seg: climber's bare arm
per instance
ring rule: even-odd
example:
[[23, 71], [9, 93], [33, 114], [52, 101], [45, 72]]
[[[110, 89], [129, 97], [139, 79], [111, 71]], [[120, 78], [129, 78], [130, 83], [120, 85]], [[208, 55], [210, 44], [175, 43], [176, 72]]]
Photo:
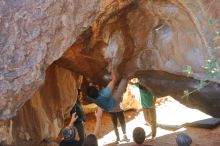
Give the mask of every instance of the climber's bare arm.
[[111, 88], [113, 90], [115, 86], [117, 78], [116, 77], [116, 72], [114, 67], [112, 67], [111, 72], [111, 76], [112, 80], [108, 83], [107, 87]]

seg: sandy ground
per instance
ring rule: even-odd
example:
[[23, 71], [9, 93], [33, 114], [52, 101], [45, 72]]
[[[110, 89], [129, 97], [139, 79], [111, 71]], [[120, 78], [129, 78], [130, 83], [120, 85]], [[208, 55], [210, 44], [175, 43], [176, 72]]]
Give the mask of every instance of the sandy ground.
[[[176, 142], [175, 139], [176, 135], [180, 132], [184, 132], [191, 136], [193, 142], [191, 146], [220, 146], [220, 126], [216, 127], [218, 128], [212, 129], [208, 129], [189, 127], [185, 127], [177, 130], [173, 130], [163, 129], [158, 127], [157, 130], [157, 134], [156, 138], [152, 141], [148, 139], [146, 139], [145, 144], [148, 144], [156, 146], [176, 146]], [[145, 124], [142, 111], [138, 113], [135, 110], [125, 111], [126, 125], [127, 135], [131, 142], [127, 143], [123, 142], [117, 145], [124, 146], [128, 146], [134, 144], [132, 138], [132, 132], [135, 127], [143, 127], [145, 130], [146, 134], [150, 133], [150, 128], [147, 126]], [[113, 126], [111, 122], [110, 115], [109, 117], [108, 113], [104, 113], [102, 121], [102, 123], [100, 131], [98, 138], [99, 146], [103, 146], [105, 145], [110, 146], [114, 146], [113, 142], [114, 142], [116, 138], [113, 130]], [[184, 111], [184, 106], [182, 106], [183, 109], [174, 110], [171, 108], [181, 107], [172, 101], [171, 101], [169, 106], [160, 106], [162, 105], [157, 106], [157, 112], [158, 120], [161, 121], [161, 117], [163, 117], [163, 116], [167, 119], [169, 119], [165, 117], [175, 117], [175, 119], [178, 120], [177, 123], [182, 121], [179, 120], [186, 120], [184, 121], [185, 123], [187, 118], [189, 122], [193, 120], [192, 119], [196, 117], [195, 115], [197, 115], [197, 117], [202, 117], [205, 115], [200, 115], [196, 114], [191, 116], [191, 119], [190, 117], [182, 116], [180, 117], [186, 117], [186, 119], [180, 118], [179, 119], [178, 115], [184, 115], [184, 112], [189, 112], [188, 110]], [[86, 129], [86, 133], [88, 134], [92, 132], [94, 128], [95, 121], [95, 117], [93, 113], [87, 115]], [[121, 136], [123, 134], [119, 125], [119, 130]], [[166, 109], [168, 108], [169, 110]]]

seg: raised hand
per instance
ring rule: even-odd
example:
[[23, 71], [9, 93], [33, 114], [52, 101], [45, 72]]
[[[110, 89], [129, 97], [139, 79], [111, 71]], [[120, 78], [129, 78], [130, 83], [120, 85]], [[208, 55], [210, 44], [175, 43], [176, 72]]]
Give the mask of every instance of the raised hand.
[[95, 110], [95, 113], [96, 119], [101, 119], [102, 117], [103, 112], [101, 108], [98, 108], [96, 112]]
[[75, 112], [74, 112], [71, 117], [71, 119], [70, 123], [73, 123], [77, 120], [78, 116], [78, 114], [77, 116]]

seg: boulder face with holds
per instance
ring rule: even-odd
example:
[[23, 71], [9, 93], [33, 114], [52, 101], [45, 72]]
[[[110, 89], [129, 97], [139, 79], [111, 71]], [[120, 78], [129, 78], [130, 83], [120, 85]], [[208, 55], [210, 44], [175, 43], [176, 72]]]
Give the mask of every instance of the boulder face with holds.
[[36, 1], [32, 0], [28, 1], [18, 1], [4, 0], [0, 2], [0, 46], [1, 50], [0, 57], [0, 92], [1, 96], [0, 101], [0, 119], [8, 119], [16, 115], [16, 111], [22, 107], [27, 100], [31, 98], [36, 90], [44, 83], [46, 70], [50, 64], [60, 57], [61, 57], [65, 50], [73, 44], [78, 36], [91, 25], [98, 15], [99, 11], [99, 0], [65, 1], [55, 1], [51, 0], [45, 1]]
[[[205, 78], [205, 71], [203, 67], [211, 56], [210, 46], [219, 44], [218, 36], [211, 40], [209, 36], [216, 30], [216, 24], [220, 13], [219, 9], [220, 1], [198, 0], [193, 1], [185, 0], [178, 1], [168, 0], [149, 1], [145, 0], [108, 0], [52, 1], [32, 1], [26, 2], [3, 0], [0, 4], [0, 80], [0, 119], [5, 120], [0, 122], [0, 143], [11, 145], [36, 145], [40, 142], [51, 137], [56, 137], [63, 125], [63, 121], [68, 114], [69, 110], [76, 100], [76, 89], [80, 86], [79, 75], [83, 75], [87, 79], [104, 86], [108, 78], [110, 64], [117, 66], [120, 78], [129, 78], [138, 77], [144, 86], [151, 90], [157, 97], [171, 95], [176, 99], [188, 106], [199, 109], [215, 117], [220, 117], [219, 111], [220, 105], [220, 83], [218, 79], [209, 79], [203, 89], [196, 90], [199, 84], [199, 80]], [[192, 66], [193, 74], [187, 74], [183, 72], [186, 66]], [[216, 47], [216, 63], [220, 63], [220, 49]], [[195, 91], [187, 97], [183, 97], [184, 90]]]
[[[129, 78], [137, 77], [141, 79], [143, 85], [149, 89], [158, 97], [170, 95], [188, 106], [199, 109], [215, 117], [220, 117], [218, 110], [220, 106], [218, 94], [220, 96], [219, 81], [217, 78], [209, 78], [202, 89], [198, 89], [201, 85], [200, 81], [206, 78], [206, 71], [203, 67], [207, 65], [207, 61], [212, 56], [210, 48], [212, 44], [218, 45], [219, 41], [217, 36], [214, 42], [209, 39], [211, 35], [217, 28], [219, 12], [216, 6], [220, 5], [220, 2], [202, 1], [161, 1], [149, 1], [141, 0], [139, 1], [131, 1], [131, 4], [125, 5], [121, 10], [122, 3], [113, 3], [107, 6], [108, 9], [102, 13], [89, 29], [82, 33], [76, 41], [63, 55], [56, 63], [70, 70], [78, 72], [83, 75], [88, 79], [99, 83], [105, 85], [108, 74], [109, 66], [113, 65], [117, 66], [120, 77]], [[220, 48], [216, 48], [216, 63], [220, 64], [219, 55]], [[113, 6], [118, 9], [117, 13], [111, 12]], [[193, 92], [188, 97], [183, 94]], [[185, 72], [188, 65], [188, 69], [189, 74]], [[200, 18], [198, 22], [197, 18]]]

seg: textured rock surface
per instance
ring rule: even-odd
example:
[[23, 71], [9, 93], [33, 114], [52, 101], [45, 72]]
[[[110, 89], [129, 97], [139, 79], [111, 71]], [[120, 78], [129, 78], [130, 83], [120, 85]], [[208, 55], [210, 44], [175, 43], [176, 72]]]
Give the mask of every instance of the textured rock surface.
[[[212, 44], [208, 38], [213, 31], [208, 25], [209, 19], [215, 19], [220, 14], [215, 7], [220, 2], [208, 1], [189, 1], [187, 0], [179, 2], [169, 1], [148, 1], [142, 0], [138, 1], [131, 1], [131, 5], [125, 5], [121, 7], [114, 2], [110, 5], [115, 8], [115, 11], [105, 11], [97, 20], [92, 27], [82, 34], [73, 46], [69, 48], [57, 62], [59, 64], [73, 71], [76, 71], [94, 81], [105, 84], [105, 80], [108, 74], [109, 63], [118, 66], [120, 76], [135, 77], [134, 74], [140, 71], [146, 71], [151, 70], [160, 71], [164, 71], [172, 74], [163, 74], [165, 78], [174, 75], [173, 79], [169, 80], [167, 83], [175, 82], [175, 75], [188, 76], [183, 71], [189, 64], [193, 69], [193, 73], [189, 81], [186, 77], [184, 82], [189, 82], [184, 86], [172, 84], [173, 88], [170, 87], [169, 91], [175, 93], [179, 100], [183, 95], [183, 90], [195, 90], [197, 85], [199, 84], [197, 80], [205, 78], [205, 72], [202, 66], [205, 66], [206, 60], [210, 58], [210, 49], [207, 48]], [[219, 101], [219, 85], [213, 82], [219, 83], [219, 80], [213, 80], [208, 84], [211, 86], [204, 89], [208, 94], [204, 94], [202, 90], [197, 94], [192, 96], [198, 96], [194, 99], [200, 98], [201, 99], [192, 101], [194, 106], [214, 116], [220, 116], [217, 110], [220, 106], [217, 101]], [[155, 95], [160, 92], [160, 88], [154, 88]], [[218, 59], [220, 49], [217, 47], [217, 62], [220, 63]], [[158, 73], [159, 82], [163, 87], [162, 79]], [[152, 86], [157, 83], [151, 83]], [[167, 95], [172, 93], [166, 92]], [[113, 13], [117, 10], [118, 13]], [[212, 104], [212, 106], [206, 103]]]
[[[168, 72], [154, 71], [149, 71], [145, 72], [139, 72], [135, 75], [141, 79], [143, 85], [155, 94], [155, 96], [160, 97], [166, 96], [169, 95], [173, 97], [189, 107], [198, 109], [215, 117], [220, 117], [219, 112], [220, 104], [219, 106], [220, 85], [216, 83], [206, 82], [206, 84], [202, 89], [198, 90], [197, 87], [198, 87], [200, 83], [196, 80], [192, 78], [188, 78], [183, 76], [176, 75], [167, 73]], [[189, 96], [185, 95], [184, 94], [184, 90], [189, 90], [187, 91], [192, 92]]]
[[76, 92], [79, 85], [79, 75], [73, 73], [56, 65], [51, 65], [47, 70], [46, 75], [46, 79], [44, 85], [32, 96], [31, 100], [27, 101], [23, 107], [18, 113], [16, 117], [9, 121], [5, 122], [0, 122], [2, 124], [0, 130], [0, 143], [19, 145], [39, 145], [41, 141], [45, 141], [48, 139], [54, 138], [58, 135], [60, 130], [64, 124], [64, 119], [69, 116], [69, 112], [71, 108], [74, 104], [76, 99]]
[[16, 111], [31, 97], [34, 92], [44, 80], [44, 74], [47, 67], [55, 60], [59, 58], [68, 47], [72, 45], [78, 35], [88, 27], [94, 20], [98, 13], [99, 7], [99, 0], [81, 0], [69, 1], [71, 0], [57, 1], [52, 0], [44, 1], [18, 1], [4, 0], [0, 2], [0, 51], [0, 92], [1, 96], [0, 101], [0, 118], [3, 119], [9, 118], [15, 115]]
[[[206, 16], [211, 13], [205, 13], [206, 7], [200, 1], [176, 3], [160, 1], [155, 2], [149, 1], [134, 1], [132, 4], [127, 6], [116, 15], [111, 14], [108, 18], [104, 13], [96, 22], [93, 28], [87, 30], [81, 37], [64, 55], [61, 59], [60, 62], [70, 68], [70, 69], [79, 71], [85, 74], [85, 75], [94, 77], [94, 75], [102, 77], [104, 73], [99, 72], [106, 68], [109, 62], [108, 61], [117, 65], [119, 64], [124, 67], [124, 71], [131, 74], [138, 70], [148, 70], [150, 69], [166, 71], [171, 73], [184, 75], [183, 71], [187, 65], [192, 66], [194, 72], [191, 76], [198, 80], [204, 77], [204, 71], [202, 67], [205, 63], [205, 60], [209, 58], [209, 51], [207, 47], [209, 44], [208, 40], [204, 34], [205, 31], [208, 27], [207, 23], [210, 17]], [[195, 19], [199, 16], [199, 21]], [[80, 60], [76, 59], [81, 56]], [[202, 12], [203, 15], [198, 15]], [[86, 67], [81, 68], [82, 65]]]
[[[192, 94], [189, 98], [182, 98], [184, 89], [191, 91], [195, 89], [199, 79], [203, 78], [205, 74], [202, 67], [210, 56], [208, 47], [211, 43], [208, 37], [214, 30], [208, 28], [207, 22], [211, 18], [218, 18], [220, 14], [218, 9], [220, 5], [220, 1], [202, 0], [183, 0], [179, 1], [167, 0], [159, 0], [155, 1], [149, 0], [110, 0], [102, 0], [100, 3], [100, 12], [98, 12], [99, 6], [98, 0], [56, 1], [12, 1], [9, 0], [0, 2], [0, 79], [0, 119], [6, 119], [11, 117], [20, 109], [18, 115], [11, 120], [0, 122], [0, 144], [4, 143], [18, 145], [37, 145], [43, 140], [48, 138], [57, 136], [59, 130], [62, 126], [65, 115], [70, 107], [75, 102], [75, 91], [77, 84], [78, 74], [82, 74], [88, 79], [100, 84], [104, 85], [108, 79], [108, 71], [111, 64], [117, 65], [120, 77], [139, 77], [144, 85], [152, 91], [157, 96], [173, 95], [177, 99], [185, 104], [202, 110], [214, 116], [219, 117], [220, 98], [219, 97], [220, 85], [213, 82], [209, 82], [208, 86], [201, 90]], [[183, 72], [187, 64], [193, 67], [193, 73], [189, 79]], [[220, 62], [220, 49], [217, 47], [217, 61]], [[99, 16], [91, 27], [87, 28], [93, 21], [99, 13]], [[32, 95], [34, 97], [22, 107], [22, 106]], [[48, 67], [55, 59], [59, 59], [52, 66]], [[48, 68], [46, 78], [44, 78], [46, 68]], [[45, 85], [40, 86], [45, 79]]]

